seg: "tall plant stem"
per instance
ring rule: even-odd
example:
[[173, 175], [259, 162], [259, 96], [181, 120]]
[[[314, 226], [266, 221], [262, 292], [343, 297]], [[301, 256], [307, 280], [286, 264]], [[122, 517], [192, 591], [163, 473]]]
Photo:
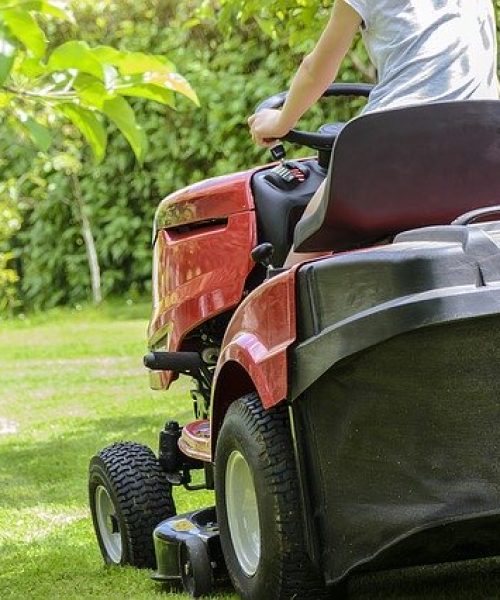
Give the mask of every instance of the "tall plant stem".
[[76, 206], [78, 210], [78, 217], [80, 221], [82, 229], [82, 235], [84, 240], [89, 268], [92, 288], [92, 296], [94, 304], [98, 304], [102, 302], [101, 281], [101, 272], [94, 238], [90, 221], [86, 213], [84, 200], [79, 179], [77, 175], [73, 173], [70, 177], [72, 185], [74, 198], [76, 202]]

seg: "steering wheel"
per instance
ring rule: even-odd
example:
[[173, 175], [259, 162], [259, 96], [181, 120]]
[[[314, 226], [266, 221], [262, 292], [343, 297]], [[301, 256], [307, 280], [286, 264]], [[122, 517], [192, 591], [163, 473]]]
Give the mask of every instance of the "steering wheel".
[[[320, 151], [327, 151], [331, 150], [335, 141], [337, 136], [332, 134], [301, 131], [292, 129], [282, 140]], [[370, 84], [354, 83], [333, 83], [324, 93], [322, 98], [352, 96], [365, 97], [369, 96], [374, 86]], [[256, 113], [265, 109], [280, 109], [284, 104], [288, 96], [288, 92], [282, 92], [267, 99], [257, 106]]]

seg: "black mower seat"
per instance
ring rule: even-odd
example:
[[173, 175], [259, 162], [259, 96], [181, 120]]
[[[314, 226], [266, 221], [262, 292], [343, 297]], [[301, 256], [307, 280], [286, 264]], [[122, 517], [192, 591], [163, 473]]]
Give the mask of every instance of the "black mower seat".
[[388, 236], [410, 229], [431, 225], [448, 224], [458, 216], [474, 209], [500, 204], [500, 101], [466, 101], [424, 105], [369, 114], [352, 120], [341, 132], [335, 145], [324, 197], [316, 212], [297, 224], [294, 239], [296, 252], [339, 251], [366, 246]]
[[[335, 137], [336, 139], [340, 135], [341, 131], [345, 128], [346, 124], [345, 122], [337, 122], [323, 125], [319, 130], [319, 133]], [[318, 153], [318, 162], [321, 167], [325, 169], [328, 169], [331, 159], [332, 151], [334, 150], [331, 149], [327, 150], [320, 150]]]

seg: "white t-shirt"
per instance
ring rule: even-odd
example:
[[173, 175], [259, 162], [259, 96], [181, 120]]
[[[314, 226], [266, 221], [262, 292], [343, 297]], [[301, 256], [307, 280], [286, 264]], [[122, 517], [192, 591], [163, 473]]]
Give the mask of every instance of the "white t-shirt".
[[378, 72], [378, 83], [371, 95], [364, 112], [424, 103], [471, 99], [499, 99], [499, 88], [497, 70], [497, 46], [495, 16], [491, 0], [344, 0], [363, 18], [363, 37], [369, 55]]

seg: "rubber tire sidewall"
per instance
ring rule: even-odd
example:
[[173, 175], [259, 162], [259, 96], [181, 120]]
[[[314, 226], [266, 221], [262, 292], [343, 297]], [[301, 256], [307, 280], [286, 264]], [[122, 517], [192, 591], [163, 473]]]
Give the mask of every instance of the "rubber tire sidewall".
[[[236, 412], [229, 410], [218, 438], [216, 457], [216, 471], [217, 475], [215, 484], [219, 525], [221, 532], [221, 542], [228, 571], [237, 591], [244, 600], [267, 599], [275, 598], [270, 588], [270, 584], [280, 578], [279, 564], [273, 558], [283, 556], [284, 552], [279, 543], [280, 535], [276, 526], [278, 509], [275, 498], [269, 492], [269, 486], [265, 480], [264, 473], [266, 465], [260, 459], [262, 448], [248, 430], [248, 428]], [[228, 523], [225, 490], [226, 471], [228, 458], [234, 450], [239, 451], [247, 462], [252, 474], [257, 498], [261, 540], [260, 560], [255, 574], [251, 576], [246, 575], [240, 565], [234, 549]]]
[[[128, 539], [126, 522], [120, 506], [114, 487], [107, 473], [106, 467], [99, 457], [94, 457], [91, 466], [89, 476], [89, 487], [90, 507], [92, 519], [98, 542], [103, 557], [107, 565], [123, 566], [129, 565], [132, 559]], [[97, 488], [101, 485], [106, 488], [115, 508], [117, 518], [119, 522], [122, 547], [122, 555], [119, 563], [114, 562], [109, 556], [103, 541], [101, 534], [97, 515], [95, 494]]]
[[[156, 555], [153, 534], [159, 523], [176, 514], [176, 510], [171, 488], [153, 451], [147, 446], [133, 442], [118, 442], [103, 449], [91, 459], [89, 469], [89, 499], [98, 541], [100, 534], [96, 517], [95, 490], [98, 484], [105, 486], [115, 507], [122, 537], [126, 537], [125, 543], [122, 547], [122, 557], [119, 563], [109, 561], [107, 553], [103, 552], [105, 562], [123, 565], [127, 564], [139, 568], [156, 568]], [[103, 545], [99, 543], [101, 550]]]

